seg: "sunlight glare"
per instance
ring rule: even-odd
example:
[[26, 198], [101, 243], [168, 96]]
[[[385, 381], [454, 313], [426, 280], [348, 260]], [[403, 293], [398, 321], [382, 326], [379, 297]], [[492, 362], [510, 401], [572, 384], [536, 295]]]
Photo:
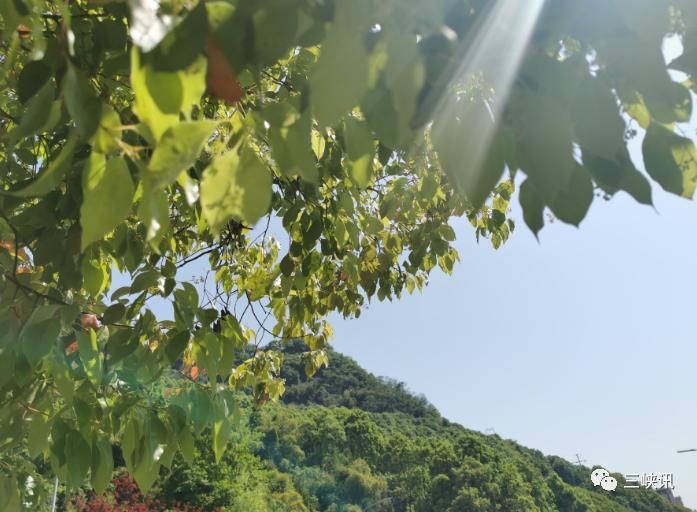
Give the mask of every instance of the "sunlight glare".
[[[461, 178], [473, 182], [479, 178], [475, 174], [482, 164], [496, 130], [496, 123], [510, 93], [544, 4], [546, 0], [496, 0], [487, 13], [482, 14], [483, 19], [473, 31], [473, 35], [465, 41], [466, 52], [455, 74], [451, 85], [462, 83], [475, 73], [484, 72], [488, 86], [492, 88], [494, 95], [493, 101], [487, 102], [488, 110], [469, 119], [467, 124], [473, 128], [466, 133], [467, 140], [461, 141], [462, 153], [468, 160], [468, 175]], [[435, 119], [446, 114], [449, 103], [447, 97], [440, 97], [435, 112]], [[495, 120], [479, 117], [487, 114]]]

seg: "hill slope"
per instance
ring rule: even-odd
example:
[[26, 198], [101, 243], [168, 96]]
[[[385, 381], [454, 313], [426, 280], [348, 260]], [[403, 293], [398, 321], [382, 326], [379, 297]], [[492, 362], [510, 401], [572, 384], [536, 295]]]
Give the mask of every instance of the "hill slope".
[[165, 501], [178, 500], [211, 510], [218, 506], [240, 511], [423, 512], [516, 512], [539, 511], [586, 512], [684, 512], [688, 509], [673, 505], [654, 491], [622, 488], [622, 475], [614, 475], [621, 483], [614, 494], [592, 486], [590, 479], [591, 468], [573, 465], [563, 459], [545, 455], [494, 435], [488, 436], [447, 421], [424, 398], [411, 395], [402, 384], [372, 376], [347, 357], [335, 352], [330, 357], [331, 366], [323, 369], [311, 379], [306, 378], [297, 348], [286, 349], [285, 374], [287, 389], [283, 403], [268, 404], [261, 408], [243, 407], [243, 425], [236, 443], [219, 464], [211, 464], [210, 442], [200, 442], [198, 460], [190, 467], [176, 460], [171, 473], [163, 477], [160, 494]]

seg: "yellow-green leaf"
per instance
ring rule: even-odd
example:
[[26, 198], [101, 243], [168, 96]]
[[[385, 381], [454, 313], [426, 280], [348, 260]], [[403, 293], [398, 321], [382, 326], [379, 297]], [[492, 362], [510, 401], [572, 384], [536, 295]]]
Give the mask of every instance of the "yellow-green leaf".
[[661, 125], [652, 122], [648, 129], [642, 147], [646, 169], [650, 176], [655, 180], [667, 191], [688, 198], [693, 197], [697, 183], [697, 148], [692, 140], [678, 135]]
[[193, 121], [189, 122], [182, 122], [167, 129], [163, 134], [154, 152], [147, 169], [152, 180], [159, 186], [166, 186], [176, 181], [180, 173], [193, 165], [218, 124], [214, 121]]
[[359, 103], [367, 87], [369, 70], [369, 60], [360, 29], [355, 24], [357, 6], [363, 1], [337, 2], [334, 25], [323, 42], [320, 57], [310, 78], [311, 100], [315, 115], [321, 126], [332, 126], [347, 112]]
[[93, 151], [83, 172], [83, 202], [80, 213], [80, 221], [82, 228], [82, 251], [93, 242], [101, 239], [127, 217], [130, 212], [135, 190], [126, 162], [122, 157], [105, 160], [105, 156]]
[[111, 480], [112, 474], [114, 467], [111, 442], [104, 438], [95, 436], [93, 440], [92, 449], [91, 478], [91, 485], [96, 494], [102, 494]]
[[268, 210], [271, 198], [271, 192], [272, 180], [270, 171], [253, 151], [245, 147], [239, 153], [235, 150], [230, 151], [218, 158], [205, 170], [201, 187], [201, 198], [203, 213], [211, 229], [217, 236], [231, 218], [249, 225], [255, 224]]
[[357, 119], [351, 117], [346, 119], [344, 133], [347, 152], [350, 163], [350, 176], [359, 188], [366, 188], [372, 179], [373, 171], [374, 145], [371, 132], [366, 123]]

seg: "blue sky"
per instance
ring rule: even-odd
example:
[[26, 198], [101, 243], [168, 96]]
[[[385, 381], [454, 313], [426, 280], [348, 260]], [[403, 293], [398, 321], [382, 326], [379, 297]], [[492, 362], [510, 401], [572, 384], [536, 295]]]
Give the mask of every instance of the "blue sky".
[[414, 392], [423, 393], [449, 419], [481, 431], [492, 428], [500, 435], [545, 452], [573, 459], [578, 452], [591, 464], [600, 464], [620, 473], [673, 472], [677, 490], [692, 507], [697, 507], [697, 453], [678, 455], [676, 449], [697, 447], [697, 358], [695, 296], [697, 285], [697, 205], [655, 190], [656, 210], [638, 205], [622, 192], [609, 202], [597, 198], [580, 230], [555, 222], [541, 231], [540, 244], [522, 223], [517, 203], [511, 212], [520, 226], [502, 250], [494, 251], [487, 242], [476, 243], [470, 225], [462, 221], [455, 223], [461, 260], [452, 278], [436, 273], [426, 291], [394, 303], [375, 303], [356, 321], [335, 320], [336, 348], [351, 356], [371, 372], [404, 380]]

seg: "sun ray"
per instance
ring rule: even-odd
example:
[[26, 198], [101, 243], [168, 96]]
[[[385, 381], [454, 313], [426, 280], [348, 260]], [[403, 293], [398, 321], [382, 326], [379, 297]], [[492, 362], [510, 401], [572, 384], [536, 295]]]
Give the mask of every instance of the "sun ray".
[[463, 134], [450, 134], [453, 144], [457, 144], [456, 136], [469, 138], [463, 146], [463, 156], [466, 150], [468, 176], [462, 176], [463, 180], [477, 181], [478, 177], [474, 173], [480, 169], [496, 131], [497, 122], [512, 88], [534, 30], [546, 0], [521, 1], [517, 0], [496, 0], [489, 8], [487, 12], [481, 14], [481, 22], [472, 30], [472, 34], [463, 44], [463, 57], [458, 63], [450, 84], [445, 93], [438, 98], [434, 112], [434, 125], [444, 116], [452, 115], [453, 95], [457, 95], [456, 86], [464, 83], [476, 73], [482, 72], [486, 78], [486, 84], [493, 92], [493, 97], [487, 103], [487, 108], [475, 110], [467, 120], [468, 130]]

